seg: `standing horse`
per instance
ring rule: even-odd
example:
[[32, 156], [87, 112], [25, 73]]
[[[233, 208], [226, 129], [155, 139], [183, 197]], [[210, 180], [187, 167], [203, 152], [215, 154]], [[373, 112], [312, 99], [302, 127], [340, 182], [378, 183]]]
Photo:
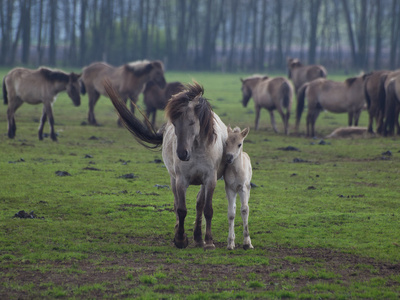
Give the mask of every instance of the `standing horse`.
[[79, 80], [80, 75], [73, 73], [68, 74], [62, 71], [42, 67], [36, 70], [32, 70], [24, 68], [14, 68], [3, 78], [3, 92], [4, 104], [8, 104], [7, 116], [8, 118], [8, 138], [14, 138], [16, 133], [16, 127], [14, 115], [16, 110], [25, 102], [29, 104], [36, 104], [43, 103], [43, 109], [38, 134], [39, 140], [43, 140], [43, 128], [47, 118], [48, 118], [50, 126], [50, 136], [53, 141], [57, 140], [56, 134], [54, 130], [54, 119], [52, 109], [52, 105], [58, 94], [63, 91], [66, 91], [76, 107], [80, 105]]
[[291, 79], [294, 85], [296, 94], [297, 96], [299, 90], [302, 85], [315, 79], [320, 78], [327, 78], [327, 72], [325, 68], [321, 65], [304, 65], [297, 59], [291, 58], [287, 58], [288, 74], [288, 78]]
[[235, 247], [235, 240], [234, 223], [236, 212], [236, 199], [237, 193], [239, 193], [241, 204], [241, 213], [243, 224], [243, 233], [244, 237], [243, 246], [244, 249], [250, 249], [254, 248], [251, 243], [251, 241], [248, 226], [249, 208], [248, 203], [250, 195], [252, 170], [250, 158], [246, 152], [243, 152], [243, 142], [249, 132], [249, 128], [247, 128], [242, 131], [236, 126], [233, 131], [229, 126], [228, 129], [228, 137], [226, 141], [226, 159], [227, 165], [224, 173], [225, 187], [226, 193], [228, 200], [228, 215], [229, 229], [227, 250], [233, 250]]
[[146, 114], [149, 119], [152, 114], [152, 119], [151, 123], [154, 128], [155, 124], [156, 114], [157, 109], [164, 110], [166, 105], [168, 101], [173, 95], [178, 93], [183, 90], [184, 87], [182, 83], [178, 82], [171, 82], [166, 84], [165, 88], [160, 88], [153, 80], [147, 83], [143, 93], [144, 98], [143, 98], [146, 109]]
[[[211, 228], [211, 223], [213, 215], [212, 200], [215, 187], [217, 183], [217, 179], [223, 175], [225, 161], [223, 160], [224, 148], [227, 137], [227, 128], [217, 115], [213, 112], [209, 103], [203, 96], [204, 90], [199, 84], [195, 83], [189, 85], [181, 92], [173, 96], [166, 105], [166, 112], [167, 122], [161, 131], [156, 132], [138, 120], [118, 98], [110, 82], [105, 81], [105, 88], [124, 125], [136, 138], [141, 144], [151, 148], [162, 146], [162, 153], [163, 159], [170, 176], [172, 190], [174, 194], [174, 206], [176, 217], [176, 221], [174, 242], [177, 248], [184, 248], [188, 246], [188, 239], [184, 229], [184, 222], [187, 214], [186, 201], [186, 191], [189, 185], [201, 185], [197, 198], [196, 210], [197, 210], [194, 233], [194, 240], [197, 246], [203, 246], [206, 250], [215, 248], [212, 237]], [[205, 244], [203, 241], [201, 225], [203, 211], [206, 222]]]
[[357, 126], [361, 112], [365, 105], [365, 101], [363, 88], [364, 76], [358, 76], [360, 77], [349, 78], [344, 81], [346, 82], [337, 82], [321, 78], [308, 83], [304, 84], [299, 91], [296, 121], [296, 127], [298, 127], [304, 107], [305, 97], [308, 101], [307, 128], [307, 136], [314, 136], [315, 132], [314, 128], [317, 117], [322, 110], [326, 110], [335, 113], [348, 113], [348, 125], [352, 126], [354, 118], [354, 125]]
[[269, 111], [271, 122], [273, 129], [276, 133], [278, 132], [274, 116], [273, 110], [277, 110], [281, 116], [284, 124], [284, 130], [285, 134], [288, 134], [290, 112], [291, 111], [293, 92], [292, 86], [288, 80], [282, 77], [270, 78], [268, 76], [255, 75], [241, 80], [242, 84], [242, 92], [243, 98], [242, 103], [245, 108], [252, 96], [254, 100], [256, 113], [255, 126], [255, 130], [258, 130], [260, 113], [261, 108], [265, 108]]
[[396, 127], [398, 136], [400, 133], [400, 126], [399, 122], [400, 106], [400, 70], [390, 72], [382, 76], [381, 77], [380, 97], [385, 99], [385, 117], [383, 129], [383, 133], [385, 136], [394, 134], [394, 127]]
[[[119, 67], [114, 67], [103, 62], [96, 62], [84, 68], [81, 79], [82, 83], [81, 93], [84, 94], [87, 92], [89, 97], [89, 105], [88, 122], [92, 125], [98, 125], [94, 112], [94, 107], [100, 96], [101, 95], [107, 96], [102, 83], [105, 78], [109, 78], [113, 87], [115, 88], [126, 104], [128, 98], [136, 103], [139, 95], [143, 90], [147, 82], [153, 81], [163, 89], [166, 83], [164, 76], [164, 68], [161, 61], [150, 61], [144, 60], [122, 65]], [[133, 104], [131, 107], [132, 112], [135, 110]]]
[[381, 77], [386, 76], [390, 71], [381, 70], [379, 71], [374, 71], [371, 73], [366, 75], [364, 82], [364, 92], [368, 110], [369, 115], [369, 119], [368, 132], [373, 134], [373, 121], [375, 118], [376, 124], [376, 130], [378, 134], [383, 134], [383, 122], [385, 110], [385, 96], [380, 93]]

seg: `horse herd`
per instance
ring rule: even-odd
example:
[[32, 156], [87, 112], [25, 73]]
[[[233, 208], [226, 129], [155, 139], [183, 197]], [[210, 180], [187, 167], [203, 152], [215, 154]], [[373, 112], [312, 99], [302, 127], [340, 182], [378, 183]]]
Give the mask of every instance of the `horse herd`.
[[[150, 148], [162, 147], [162, 156], [170, 177], [171, 186], [174, 196], [174, 207], [176, 218], [174, 242], [177, 248], [186, 248], [189, 243], [184, 227], [186, 213], [186, 191], [189, 185], [201, 185], [197, 196], [195, 228], [193, 234], [195, 245], [210, 249], [215, 248], [211, 231], [211, 221], [213, 216], [212, 199], [217, 180], [223, 176], [228, 203], [228, 218], [229, 222], [228, 249], [235, 249], [234, 223], [236, 207], [236, 195], [240, 195], [244, 237], [243, 244], [244, 249], [253, 248], [248, 228], [250, 185], [252, 173], [250, 158], [243, 150], [243, 142], [249, 132], [249, 128], [243, 129], [227, 127], [212, 110], [209, 102], [203, 96], [204, 88], [195, 82], [186, 86], [178, 82], [166, 83], [162, 62], [146, 60], [115, 67], [98, 62], [85, 67], [80, 75], [42, 67], [36, 70], [17, 68], [10, 71], [3, 79], [3, 98], [8, 107], [8, 138], [14, 138], [16, 130], [14, 115], [16, 110], [24, 102], [32, 104], [43, 103], [43, 111], [39, 128], [39, 139], [43, 139], [43, 127], [47, 117], [50, 124], [52, 140], [56, 140], [52, 104], [59, 92], [66, 91], [76, 106], [80, 105], [80, 93], [89, 95], [89, 107], [88, 120], [90, 124], [98, 125], [93, 108], [101, 95], [108, 96], [116, 109], [120, 124], [124, 125], [143, 146]], [[253, 96], [256, 112], [255, 129], [258, 130], [260, 108], [265, 108], [270, 112], [272, 127], [277, 132], [273, 111], [277, 110], [282, 117], [285, 134], [289, 134], [289, 119], [294, 93], [297, 97], [296, 132], [307, 98], [308, 102], [307, 125], [307, 136], [315, 136], [314, 126], [319, 113], [324, 109], [332, 112], [349, 114], [349, 126], [356, 125], [366, 101], [370, 118], [368, 130], [372, 133], [372, 121], [376, 118], [378, 134], [392, 134], [395, 124], [399, 133], [398, 115], [400, 110], [400, 71], [378, 71], [337, 82], [326, 79], [327, 73], [324, 67], [319, 65], [304, 66], [296, 59], [288, 59], [288, 77], [292, 80], [294, 89], [288, 79], [281, 77], [272, 78], [257, 74], [241, 80], [244, 107]], [[143, 123], [134, 114], [135, 104], [143, 91], [147, 115], [153, 114], [152, 124], [146, 119]], [[157, 132], [154, 126], [156, 109], [165, 109], [166, 122]], [[202, 217], [204, 213], [206, 228], [204, 242], [202, 232]], [[130, 109], [125, 106], [128, 98], [132, 100]]]

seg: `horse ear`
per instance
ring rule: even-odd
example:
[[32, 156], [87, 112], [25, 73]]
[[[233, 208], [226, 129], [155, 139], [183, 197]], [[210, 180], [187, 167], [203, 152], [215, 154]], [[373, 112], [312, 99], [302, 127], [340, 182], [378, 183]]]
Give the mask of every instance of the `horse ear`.
[[164, 69], [163, 63], [159, 60], [155, 60], [156, 61], [152, 61], [151, 65], [152, 63], [153, 66], [162, 70]]
[[247, 137], [248, 134], [250, 129], [249, 128], [248, 126], [247, 128], [243, 129], [243, 132], [242, 130], [241, 134], [243, 138], [243, 139]]
[[357, 77], [351, 77], [353, 78], [349, 78], [345, 80], [346, 85], [349, 86], [350, 86], [356, 81]]

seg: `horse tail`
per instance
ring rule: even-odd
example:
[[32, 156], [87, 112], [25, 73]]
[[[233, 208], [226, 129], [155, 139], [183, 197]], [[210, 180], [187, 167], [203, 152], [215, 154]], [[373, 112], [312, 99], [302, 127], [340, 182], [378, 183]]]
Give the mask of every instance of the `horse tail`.
[[386, 101], [386, 97], [385, 82], [387, 78], [388, 74], [385, 74], [380, 77], [379, 89], [378, 94], [379, 108], [381, 112], [385, 113]]
[[82, 95], [85, 95], [86, 93], [86, 88], [84, 83], [83, 80], [78, 81], [80, 82], [80, 91]]
[[395, 81], [391, 80], [387, 87], [386, 94], [386, 107], [385, 118], [384, 135], [391, 134], [389, 135], [393, 134], [396, 114], [396, 102], [397, 102], [395, 94]]
[[147, 148], [152, 149], [158, 148], [162, 145], [163, 139], [163, 132], [156, 132], [152, 126], [149, 120], [145, 117], [145, 124], [143, 123], [137, 118], [134, 115], [128, 108], [124, 102], [120, 100], [116, 92], [112, 86], [109, 80], [104, 80], [103, 83], [105, 89], [113, 104], [116, 109], [119, 116], [121, 120], [124, 125], [140, 144]]
[[283, 107], [288, 108], [290, 103], [290, 88], [289, 84], [285, 81], [284, 81], [281, 86], [281, 91], [283, 98]]
[[371, 103], [371, 99], [367, 89], [367, 85], [369, 80], [369, 76], [365, 79], [364, 86], [364, 94], [367, 105], [367, 108], [370, 109]]
[[309, 84], [310, 83], [304, 83], [300, 88], [297, 95], [297, 99], [296, 118], [296, 127], [297, 129], [300, 122], [301, 116], [303, 112], [304, 108], [305, 96], [306, 89], [308, 88]]
[[8, 104], [7, 88], [6, 87], [5, 81], [6, 77], [4, 77], [3, 80], [3, 86], [2, 84], [3, 92], [3, 98], [4, 104]]

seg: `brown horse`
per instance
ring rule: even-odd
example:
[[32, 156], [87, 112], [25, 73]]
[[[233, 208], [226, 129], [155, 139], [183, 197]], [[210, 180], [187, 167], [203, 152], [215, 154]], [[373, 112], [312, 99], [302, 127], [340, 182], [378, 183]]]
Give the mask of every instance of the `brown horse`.
[[288, 78], [292, 80], [295, 90], [297, 96], [298, 92], [301, 86], [306, 83], [318, 78], [327, 78], [327, 72], [325, 68], [321, 65], [303, 65], [298, 59], [292, 58], [288, 58], [287, 60], [288, 74]]
[[354, 125], [357, 126], [361, 112], [365, 105], [365, 101], [363, 89], [364, 76], [358, 76], [360, 77], [349, 78], [344, 82], [338, 82], [321, 78], [310, 82], [303, 85], [299, 91], [299, 95], [298, 102], [296, 120], [296, 129], [298, 127], [304, 107], [305, 97], [308, 101], [307, 128], [307, 136], [314, 136], [315, 132], [314, 128], [317, 117], [322, 110], [326, 110], [335, 113], [348, 113], [348, 125], [352, 126], [354, 119]]
[[[174, 244], [179, 248], [184, 248], [188, 246], [188, 239], [184, 229], [184, 224], [187, 213], [186, 202], [186, 192], [189, 185], [201, 185], [197, 198], [196, 210], [197, 210], [194, 233], [194, 240], [197, 246], [201, 246], [205, 249], [211, 249], [215, 248], [212, 237], [211, 228], [211, 223], [213, 215], [212, 200], [217, 181], [223, 174], [225, 165], [224, 154], [224, 149], [228, 133], [227, 128], [217, 115], [212, 111], [210, 103], [203, 96], [204, 90], [199, 84], [195, 83], [186, 87], [183, 91], [173, 96], [167, 104], [166, 109], [166, 116], [168, 120], [162, 130], [156, 132], [144, 124], [132, 114], [123, 102], [119, 100], [110, 83], [106, 81], [105, 87], [124, 125], [136, 138], [142, 144], [150, 148], [162, 147], [162, 154], [165, 165], [170, 175], [171, 187], [174, 194], [174, 206], [176, 217]], [[205, 244], [202, 237], [202, 218], [203, 212], [206, 222]]]
[[254, 100], [256, 113], [255, 126], [255, 130], [258, 130], [260, 111], [262, 108], [266, 108], [269, 112], [272, 126], [274, 131], [278, 132], [273, 112], [276, 109], [281, 116], [283, 121], [285, 134], [288, 134], [289, 120], [291, 110], [293, 93], [292, 87], [289, 81], [283, 77], [269, 78], [268, 76], [255, 75], [241, 80], [242, 84], [242, 92], [243, 98], [242, 103], [245, 108], [252, 96]]
[[400, 69], [386, 74], [381, 76], [381, 80], [380, 97], [385, 99], [385, 117], [383, 129], [383, 133], [385, 136], [394, 134], [394, 127], [396, 127], [398, 136], [400, 133], [400, 126], [399, 122], [400, 106]]
[[43, 140], [43, 127], [48, 117], [51, 131], [50, 136], [53, 141], [57, 140], [56, 134], [54, 130], [54, 119], [52, 109], [52, 105], [58, 94], [65, 90], [76, 106], [80, 106], [79, 81], [80, 75], [73, 73], [68, 74], [62, 71], [42, 67], [36, 70], [32, 70], [24, 68], [14, 68], [3, 78], [3, 92], [4, 104], [8, 104], [7, 116], [8, 118], [8, 138], [14, 138], [16, 133], [16, 127], [14, 115], [16, 110], [25, 102], [31, 104], [36, 104], [43, 103], [43, 109], [38, 134], [39, 140]]
[[[89, 99], [89, 105], [88, 122], [92, 125], [98, 125], [94, 112], [94, 107], [100, 96], [101, 95], [107, 96], [102, 83], [104, 79], [109, 78], [113, 86], [122, 98], [125, 103], [129, 97], [136, 104], [139, 95], [143, 90], [147, 82], [153, 81], [163, 89], [166, 83], [164, 76], [164, 68], [161, 61], [150, 61], [144, 60], [123, 65], [119, 67], [114, 67], [103, 62], [96, 62], [84, 68], [83, 71], [81, 80], [83, 84], [81, 90], [82, 94], [88, 93]], [[134, 111], [134, 106], [132, 105], [130, 110]]]
[[364, 88], [365, 99], [366, 99], [369, 116], [368, 132], [373, 134], [373, 121], [375, 118], [376, 124], [376, 129], [377, 133], [382, 134], [383, 130], [383, 122], [385, 110], [385, 97], [380, 93], [381, 77], [387, 75], [390, 71], [382, 70], [378, 70], [380, 71], [375, 71], [369, 74], [365, 75]]
[[161, 110], [165, 109], [165, 107], [168, 101], [173, 95], [178, 93], [182, 91], [184, 87], [182, 83], [178, 82], [171, 82], [166, 84], [165, 88], [160, 88], [153, 80], [147, 83], [143, 93], [144, 98], [143, 98], [146, 109], [146, 114], [149, 119], [152, 114], [152, 118], [151, 122], [152, 126], [155, 126], [156, 113], [157, 109]]

